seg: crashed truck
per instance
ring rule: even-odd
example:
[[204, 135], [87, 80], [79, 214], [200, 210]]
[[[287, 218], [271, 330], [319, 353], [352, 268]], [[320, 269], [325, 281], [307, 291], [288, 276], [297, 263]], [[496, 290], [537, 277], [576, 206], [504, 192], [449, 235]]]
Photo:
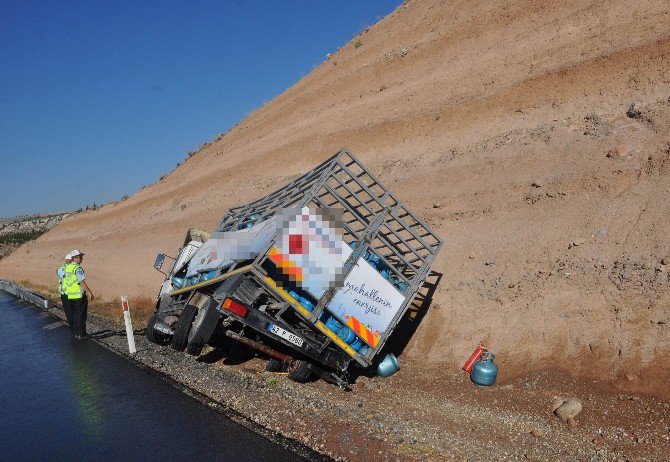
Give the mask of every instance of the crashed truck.
[[352, 365], [387, 376], [399, 369], [395, 356], [379, 354], [428, 276], [432, 264], [443, 244], [442, 240], [395, 197], [345, 148], [334, 156], [275, 192], [246, 205], [230, 209], [212, 233], [190, 229], [176, 258], [158, 255], [155, 266], [160, 272], [166, 257], [175, 260], [159, 292], [156, 309], [147, 326], [148, 340], [197, 356], [207, 343], [236, 340], [269, 356], [267, 371], [284, 372], [297, 383], [318, 377], [345, 388], [349, 381], [348, 371]]

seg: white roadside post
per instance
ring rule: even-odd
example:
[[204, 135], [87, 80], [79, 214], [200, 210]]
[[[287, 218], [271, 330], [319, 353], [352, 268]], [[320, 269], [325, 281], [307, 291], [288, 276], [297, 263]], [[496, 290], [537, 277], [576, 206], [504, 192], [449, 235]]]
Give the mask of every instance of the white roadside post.
[[123, 311], [129, 349], [130, 354], [135, 354], [136, 350], [131, 319], [130, 314], [127, 296], [122, 296], [121, 299]]

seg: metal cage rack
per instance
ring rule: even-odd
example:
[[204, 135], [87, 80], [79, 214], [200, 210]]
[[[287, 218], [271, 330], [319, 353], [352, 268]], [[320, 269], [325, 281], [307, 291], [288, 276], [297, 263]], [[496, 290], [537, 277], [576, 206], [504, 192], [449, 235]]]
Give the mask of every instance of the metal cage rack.
[[[380, 350], [405, 312], [428, 275], [431, 265], [444, 242], [372, 175], [356, 157], [345, 148], [335, 155], [305, 174], [276, 191], [249, 204], [230, 209], [216, 228], [214, 232], [224, 232], [243, 228], [271, 217], [284, 208], [294, 207], [341, 208], [343, 212], [344, 240], [354, 251], [344, 264], [344, 279], [360, 256], [373, 252], [388, 268], [397, 289], [404, 295], [404, 301], [377, 346], [362, 358], [353, 357], [361, 364], [369, 365], [373, 356]], [[316, 324], [319, 315], [334, 295], [336, 289], [331, 289], [319, 301], [315, 309], [308, 315], [311, 322]], [[258, 256], [252, 265], [258, 276], [267, 274], [262, 268], [266, 262], [268, 249], [275, 243], [271, 242]]]

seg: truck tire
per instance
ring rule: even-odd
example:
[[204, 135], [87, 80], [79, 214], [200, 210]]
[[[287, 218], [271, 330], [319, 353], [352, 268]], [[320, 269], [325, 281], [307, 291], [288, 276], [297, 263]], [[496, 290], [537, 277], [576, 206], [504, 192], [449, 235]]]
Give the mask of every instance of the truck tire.
[[162, 345], [168, 345], [171, 341], [170, 337], [161, 333], [155, 331], [154, 326], [158, 318], [159, 313], [154, 313], [149, 320], [147, 325], [146, 332], [146, 336], [149, 341], [155, 344]]
[[298, 383], [304, 383], [308, 382], [312, 375], [309, 362], [302, 360], [294, 360], [288, 367], [289, 378], [294, 381]]
[[216, 308], [216, 303], [212, 298], [211, 302], [206, 304], [199, 309], [195, 317], [188, 334], [188, 343], [186, 349], [187, 353], [194, 356], [198, 356], [211, 337], [222, 315]]
[[198, 308], [190, 304], [185, 307], [180, 316], [175, 328], [171, 343], [172, 348], [178, 351], [184, 351], [188, 343], [188, 334], [192, 323], [197, 313]]
[[272, 356], [266, 364], [265, 370], [268, 372], [281, 372], [284, 367], [283, 361], [273, 357]]

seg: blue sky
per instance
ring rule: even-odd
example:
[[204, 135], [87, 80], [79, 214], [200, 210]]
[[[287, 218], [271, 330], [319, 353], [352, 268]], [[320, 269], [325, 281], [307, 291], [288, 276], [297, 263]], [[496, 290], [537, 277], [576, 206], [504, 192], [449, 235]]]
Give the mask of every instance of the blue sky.
[[231, 128], [247, 114], [290, 87], [354, 35], [393, 11], [402, 0], [278, 1], [2, 1], [0, 47], [0, 217], [75, 209], [94, 203], [100, 204], [131, 194], [171, 170], [192, 150]]

